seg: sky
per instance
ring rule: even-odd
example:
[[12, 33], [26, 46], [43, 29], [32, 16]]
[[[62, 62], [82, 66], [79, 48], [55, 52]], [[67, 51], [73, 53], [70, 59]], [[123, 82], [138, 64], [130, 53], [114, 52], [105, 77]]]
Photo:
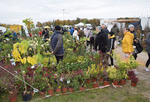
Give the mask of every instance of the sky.
[[[82, 18], [86, 18], [90, 19], [95, 18], [108, 18], [127, 17], [135, 17], [150, 16], [150, 0], [73, 0], [75, 1], [69, 0], [0, 0], [0, 23], [11, 24], [23, 24], [22, 21], [23, 20], [27, 18], [32, 18], [34, 22], [40, 21], [41, 22], [50, 21], [59, 19], [61, 20], [65, 19], [69, 19], [72, 20], [78, 18], [76, 17]], [[63, 14], [63, 8], [64, 10], [64, 17]]]

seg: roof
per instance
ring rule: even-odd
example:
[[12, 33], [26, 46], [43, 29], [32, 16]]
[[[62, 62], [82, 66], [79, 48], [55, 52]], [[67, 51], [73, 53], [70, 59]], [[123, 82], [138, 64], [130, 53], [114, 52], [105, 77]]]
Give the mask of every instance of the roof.
[[138, 22], [140, 20], [138, 19], [123, 19], [125, 20], [120, 20], [108, 21], [104, 21], [105, 23], [108, 22], [115, 22], [122, 23], [131, 22], [129, 23]]

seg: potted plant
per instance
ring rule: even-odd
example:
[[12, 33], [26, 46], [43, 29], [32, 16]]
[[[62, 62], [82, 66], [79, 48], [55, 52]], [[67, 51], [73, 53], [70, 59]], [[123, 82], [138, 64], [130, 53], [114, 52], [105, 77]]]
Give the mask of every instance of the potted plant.
[[123, 70], [121, 74], [122, 78], [120, 81], [121, 86], [122, 85], [125, 85], [126, 83], [126, 79], [128, 78], [127, 71], [125, 70]]
[[85, 80], [83, 76], [79, 75], [78, 74], [78, 78], [80, 81], [80, 91], [84, 91], [86, 86], [85, 84]]
[[114, 85], [118, 85], [120, 80], [122, 79], [122, 77], [120, 71], [121, 70], [119, 70], [114, 67], [109, 67], [107, 70], [109, 78], [113, 80], [113, 83]]
[[131, 86], [136, 87], [138, 80], [138, 78], [134, 76], [131, 78]]

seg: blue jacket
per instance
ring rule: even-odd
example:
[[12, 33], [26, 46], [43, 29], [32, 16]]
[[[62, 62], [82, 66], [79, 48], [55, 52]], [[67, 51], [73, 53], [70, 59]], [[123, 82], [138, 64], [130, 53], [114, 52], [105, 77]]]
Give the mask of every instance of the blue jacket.
[[51, 52], [52, 50], [54, 54], [54, 55], [59, 56], [63, 56], [64, 54], [64, 49], [63, 42], [63, 38], [62, 34], [58, 31], [56, 31], [52, 34], [51, 39], [50, 44], [49, 44]]
[[74, 31], [74, 28], [71, 28], [70, 33], [72, 35]]

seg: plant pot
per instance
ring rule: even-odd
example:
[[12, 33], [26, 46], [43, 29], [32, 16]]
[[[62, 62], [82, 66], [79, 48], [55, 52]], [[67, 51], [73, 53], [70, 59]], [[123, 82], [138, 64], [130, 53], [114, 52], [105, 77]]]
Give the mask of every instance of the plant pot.
[[56, 88], [56, 92], [61, 92], [61, 88]]
[[62, 88], [63, 93], [64, 92], [67, 92], [67, 88]]
[[39, 94], [40, 96], [44, 96], [45, 95], [45, 91], [40, 91]]
[[131, 81], [131, 86], [136, 87], [137, 83]]
[[98, 79], [94, 78], [93, 77], [92, 82], [96, 82], [97, 80]]
[[17, 95], [9, 95], [8, 98], [9, 98], [9, 102], [16, 102], [17, 100]]
[[109, 81], [103, 81], [103, 84], [106, 85], [104, 86], [109, 85]]
[[48, 90], [48, 94], [51, 95], [54, 93], [54, 90]]
[[90, 83], [91, 81], [91, 79], [87, 79], [87, 81], [85, 82]]
[[32, 94], [30, 93], [26, 94], [22, 94], [22, 97], [23, 101], [28, 101], [32, 99]]
[[104, 78], [102, 77], [100, 77], [99, 81], [102, 82], [103, 82]]
[[69, 92], [73, 92], [74, 90], [74, 88], [69, 88]]
[[93, 83], [93, 88], [96, 88], [100, 85], [98, 83]]
[[125, 85], [126, 84], [126, 80], [122, 79], [120, 82], [121, 85]]
[[119, 83], [119, 81], [117, 81], [113, 80], [113, 84], [116, 85], [120, 84]]
[[85, 89], [85, 87], [80, 87], [80, 91], [84, 91]]

